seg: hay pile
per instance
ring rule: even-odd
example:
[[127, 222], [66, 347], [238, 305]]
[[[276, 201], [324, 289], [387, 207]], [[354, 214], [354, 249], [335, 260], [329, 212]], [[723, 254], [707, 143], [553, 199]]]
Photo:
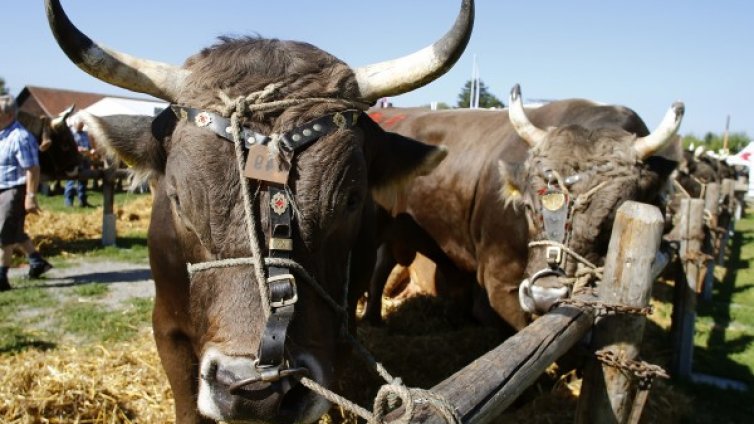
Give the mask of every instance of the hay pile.
[[[93, 242], [98, 245], [102, 232], [102, 217], [103, 211], [102, 206], [77, 213], [59, 213], [43, 210], [38, 214], [26, 216], [26, 231], [32, 237], [37, 249], [46, 255], [68, 255], [80, 251], [85, 244]], [[146, 233], [149, 223], [152, 201], [151, 196], [141, 196], [125, 204], [115, 204], [116, 228], [119, 234], [138, 233]]]
[[159, 361], [151, 334], [144, 332], [137, 340], [105, 346], [92, 346], [84, 348], [63, 347], [48, 351], [29, 350], [0, 359], [0, 421], [4, 423], [71, 423], [129, 423], [133, 422], [156, 423], [174, 422], [172, 394]]

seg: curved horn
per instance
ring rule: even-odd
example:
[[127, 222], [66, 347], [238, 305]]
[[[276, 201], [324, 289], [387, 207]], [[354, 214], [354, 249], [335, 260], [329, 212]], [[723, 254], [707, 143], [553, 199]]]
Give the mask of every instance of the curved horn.
[[634, 148], [639, 158], [643, 159], [650, 156], [664, 147], [666, 143], [672, 140], [672, 136], [676, 133], [681, 123], [686, 108], [682, 102], [675, 102], [669, 109], [658, 127], [648, 135], [637, 139], [634, 144]]
[[535, 126], [527, 117], [522, 102], [520, 85], [516, 84], [511, 90], [509, 102], [509, 118], [518, 135], [528, 143], [530, 147], [534, 147], [545, 140], [547, 135], [546, 131]]
[[445, 73], [451, 68], [462, 54], [470, 38], [473, 26], [474, 16], [474, 0], [463, 0], [460, 12], [452, 28], [439, 40], [433, 44], [412, 54], [400, 58], [360, 67], [354, 70], [361, 96], [366, 100], [374, 101], [382, 97], [402, 94], [425, 85], [431, 82]]
[[51, 126], [54, 127], [64, 124], [75, 108], [75, 104], [73, 104], [63, 111], [56, 117], [51, 121]]
[[106, 82], [126, 89], [151, 95], [169, 101], [175, 100], [186, 76], [190, 72], [174, 66], [158, 62], [137, 58], [99, 45], [77, 29], [71, 22], [61, 7], [59, 0], [45, 0], [46, 11], [50, 27], [59, 45], [72, 62], [83, 70], [96, 78]]

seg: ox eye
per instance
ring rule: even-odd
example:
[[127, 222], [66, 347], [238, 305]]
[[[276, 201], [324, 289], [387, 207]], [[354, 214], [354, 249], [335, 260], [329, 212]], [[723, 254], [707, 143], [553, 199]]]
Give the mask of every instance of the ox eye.
[[358, 210], [362, 202], [362, 196], [359, 192], [353, 191], [347, 196], [346, 202], [346, 209], [349, 213]]
[[177, 194], [173, 192], [171, 193], [167, 193], [167, 195], [176, 210], [180, 210], [180, 201]]

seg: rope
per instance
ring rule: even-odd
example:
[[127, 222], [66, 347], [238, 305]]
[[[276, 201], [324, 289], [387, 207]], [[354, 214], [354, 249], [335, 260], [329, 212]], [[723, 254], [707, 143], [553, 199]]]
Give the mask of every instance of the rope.
[[248, 234], [251, 253], [254, 260], [253, 265], [262, 304], [262, 308], [266, 319], [270, 317], [271, 311], [268, 296], [266, 296], [267, 291], [265, 286], [266, 280], [261, 260], [262, 256], [255, 225], [256, 221], [253, 214], [252, 207], [252, 200], [249, 191], [248, 181], [244, 174], [244, 148], [241, 125], [239, 117], [243, 115], [247, 106], [246, 102], [238, 100], [235, 105], [235, 110], [231, 116], [231, 126], [233, 134], [236, 160], [239, 176], [243, 201], [245, 226]]
[[603, 280], [603, 275], [604, 267], [590, 268], [588, 266], [584, 266], [582, 263], [578, 263], [576, 272], [575, 272], [573, 277], [560, 277], [565, 283], [573, 287], [572, 291], [575, 295], [584, 292], [590, 285], [593, 280]]
[[604, 181], [591, 189], [584, 193], [578, 195], [574, 202], [574, 210], [579, 209], [587, 205], [592, 195], [593, 195], [602, 188], [607, 185], [609, 181]]

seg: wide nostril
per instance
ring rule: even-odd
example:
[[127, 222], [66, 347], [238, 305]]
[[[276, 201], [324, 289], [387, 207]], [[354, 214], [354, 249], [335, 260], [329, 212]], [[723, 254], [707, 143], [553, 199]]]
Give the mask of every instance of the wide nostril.
[[206, 370], [201, 373], [201, 379], [209, 383], [215, 382], [217, 378], [218, 363], [214, 360], [211, 360]]

